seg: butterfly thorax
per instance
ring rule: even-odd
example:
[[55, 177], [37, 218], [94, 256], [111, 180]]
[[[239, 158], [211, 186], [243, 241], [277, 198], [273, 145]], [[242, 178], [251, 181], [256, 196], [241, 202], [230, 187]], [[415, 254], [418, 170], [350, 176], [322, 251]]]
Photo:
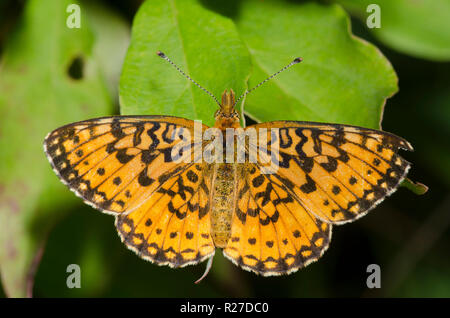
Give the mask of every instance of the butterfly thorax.
[[[347, 125], [289, 121], [276, 121], [256, 124], [242, 129], [235, 105], [249, 93], [282, 71], [302, 60], [297, 58], [288, 65], [236, 99], [233, 90], [223, 92], [221, 104], [208, 90], [204, 89], [220, 106], [215, 115], [215, 129], [210, 129], [191, 120], [169, 116], [118, 116], [92, 119], [63, 126], [50, 133], [44, 141], [44, 148], [52, 167], [60, 179], [88, 204], [106, 213], [115, 215], [115, 223], [122, 241], [142, 258], [164, 266], [179, 267], [198, 263], [209, 258], [208, 271], [216, 248], [223, 248], [223, 255], [242, 268], [266, 276], [292, 273], [320, 258], [329, 245], [332, 226], [350, 222], [363, 216], [394, 191], [405, 178], [411, 165], [397, 153], [402, 149], [413, 150], [406, 140], [382, 131]], [[201, 86], [181, 71], [163, 52], [158, 52], [159, 56], [167, 60], [196, 85]], [[202, 164], [197, 162], [201, 154]]]

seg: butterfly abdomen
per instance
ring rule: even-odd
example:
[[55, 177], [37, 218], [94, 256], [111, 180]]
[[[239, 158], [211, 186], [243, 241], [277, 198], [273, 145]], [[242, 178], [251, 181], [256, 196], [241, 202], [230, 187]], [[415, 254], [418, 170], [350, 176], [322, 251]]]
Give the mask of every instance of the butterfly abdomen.
[[236, 173], [234, 164], [217, 163], [215, 167], [213, 182], [212, 204], [211, 217], [211, 233], [216, 247], [222, 248], [226, 246], [231, 233], [231, 228], [232, 216], [235, 199], [235, 177]]

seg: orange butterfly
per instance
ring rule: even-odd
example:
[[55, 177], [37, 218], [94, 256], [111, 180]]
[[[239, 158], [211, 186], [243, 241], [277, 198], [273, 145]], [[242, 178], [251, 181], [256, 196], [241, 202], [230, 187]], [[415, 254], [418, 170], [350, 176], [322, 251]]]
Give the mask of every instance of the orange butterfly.
[[[266, 150], [278, 153], [273, 174], [264, 170], [267, 164], [260, 155], [253, 163], [249, 160], [251, 151], [260, 147], [249, 138], [244, 150], [244, 162], [208, 162], [195, 158], [195, 149], [205, 150], [214, 139], [196, 141], [195, 121], [169, 116], [117, 116], [88, 120], [63, 126], [50, 133], [45, 139], [44, 148], [55, 172], [67, 186], [87, 203], [97, 209], [115, 216], [117, 229], [123, 242], [141, 257], [161, 265], [180, 267], [212, 258], [216, 248], [222, 248], [225, 256], [238, 266], [265, 276], [291, 273], [320, 258], [329, 245], [332, 225], [350, 222], [364, 215], [394, 191], [405, 177], [411, 165], [397, 154], [400, 148], [412, 151], [411, 145], [403, 139], [387, 132], [346, 125], [291, 121], [277, 121], [253, 125], [242, 129], [244, 134], [252, 130], [263, 139]], [[215, 116], [215, 128], [225, 133], [226, 129], [240, 127], [239, 114], [235, 111], [236, 99], [231, 89], [223, 93], [220, 107]], [[162, 53], [157, 53], [190, 79]], [[174, 150], [186, 160], [174, 160]], [[178, 138], [182, 132], [189, 132], [187, 140]], [[209, 127], [201, 125], [201, 133], [205, 133]], [[281, 71], [302, 60], [296, 59]]]

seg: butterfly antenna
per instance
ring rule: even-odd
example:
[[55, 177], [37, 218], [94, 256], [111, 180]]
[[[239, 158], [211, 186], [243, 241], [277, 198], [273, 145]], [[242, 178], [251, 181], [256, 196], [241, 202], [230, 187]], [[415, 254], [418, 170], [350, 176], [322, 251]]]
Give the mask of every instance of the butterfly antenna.
[[185, 77], [192, 82], [206, 93], [213, 98], [218, 105], [221, 106], [221, 105], [215, 96], [210, 92], [199, 84], [197, 82], [184, 72], [161, 51], [157, 51], [157, 53], [156, 54], [167, 61], [175, 68]]
[[265, 83], [273, 78], [279, 74], [292, 66], [301, 62], [303, 58], [297, 57], [291, 63], [287, 65], [277, 72], [273, 74], [267, 78], [251, 89], [244, 92], [236, 101], [234, 105], [234, 106], [244, 97]]

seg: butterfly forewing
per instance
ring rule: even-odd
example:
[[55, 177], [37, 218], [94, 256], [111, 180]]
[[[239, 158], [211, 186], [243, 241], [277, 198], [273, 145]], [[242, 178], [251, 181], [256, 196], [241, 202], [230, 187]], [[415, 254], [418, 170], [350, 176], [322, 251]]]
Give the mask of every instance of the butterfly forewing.
[[[409, 169], [409, 163], [398, 155], [399, 148], [412, 150], [411, 146], [404, 140], [394, 135], [380, 131], [345, 125], [332, 125], [316, 123], [281, 121], [253, 125], [245, 129], [256, 129], [259, 136], [261, 129], [265, 129], [264, 144], [248, 143], [247, 152], [258, 152], [258, 162], [254, 164], [247, 163], [242, 166], [237, 188], [236, 206], [233, 219], [231, 236], [223, 253], [234, 262], [246, 269], [264, 275], [277, 275], [292, 272], [318, 259], [327, 248], [331, 238], [331, 224], [340, 224], [351, 221], [362, 216], [395, 190]], [[268, 169], [267, 158], [271, 158], [273, 166]]]
[[[304, 208], [324, 221], [337, 224], [351, 221], [363, 215], [395, 190], [406, 175], [410, 165], [398, 153], [400, 148], [412, 150], [408, 142], [401, 138], [386, 132], [345, 125], [330, 125], [317, 123], [284, 121], [286, 122], [271, 122], [248, 127], [257, 129], [264, 128], [268, 129], [267, 148], [269, 153], [275, 150], [278, 155], [275, 163], [276, 169], [273, 174], [275, 179], [286, 186], [292, 198], [300, 202]], [[269, 130], [274, 128], [278, 129], [277, 142], [274, 142], [274, 135]]]

